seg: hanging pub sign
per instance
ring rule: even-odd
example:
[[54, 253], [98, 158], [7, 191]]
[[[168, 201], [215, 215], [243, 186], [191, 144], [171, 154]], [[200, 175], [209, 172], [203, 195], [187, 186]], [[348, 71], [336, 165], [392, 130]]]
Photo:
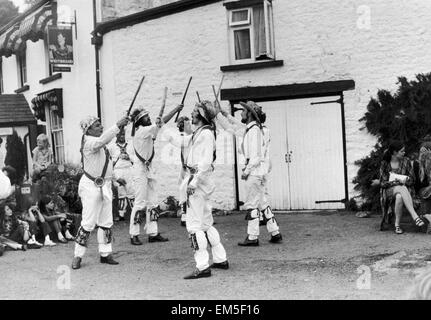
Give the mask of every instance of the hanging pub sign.
[[54, 65], [68, 65], [73, 64], [73, 52], [72, 31], [72, 27], [61, 27], [49, 26], [48, 31], [49, 62]]

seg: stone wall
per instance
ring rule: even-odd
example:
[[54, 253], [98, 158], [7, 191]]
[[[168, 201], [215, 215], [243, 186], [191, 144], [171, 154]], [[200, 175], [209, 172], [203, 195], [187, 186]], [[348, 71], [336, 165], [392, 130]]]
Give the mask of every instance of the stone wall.
[[[365, 2], [358, 0], [323, 0], [319, 1], [285, 0], [273, 0], [276, 57], [285, 61], [283, 67], [225, 73], [224, 88], [235, 88], [247, 86], [262, 86], [353, 79], [356, 84], [356, 90], [345, 92], [345, 105], [348, 175], [350, 195], [355, 195], [351, 181], [356, 175], [358, 169], [353, 162], [369, 154], [375, 143], [375, 139], [362, 129], [359, 119], [365, 114], [368, 101], [381, 89], [395, 90], [398, 76], [412, 78], [416, 73], [431, 72], [431, 53], [428, 46], [431, 41], [431, 20], [428, 13], [431, 9], [431, 1], [425, 0], [400, 1], [382, 0], [372, 0]], [[184, 113], [190, 114], [197, 89], [203, 98], [212, 96], [211, 84], [217, 85], [222, 75], [220, 66], [230, 64], [226, 14], [226, 10], [220, 2], [114, 31], [104, 35], [104, 43], [102, 47], [102, 78], [110, 90], [104, 90], [103, 99], [104, 109], [108, 117], [115, 117], [122, 113], [130, 101], [141, 76], [147, 75], [139, 102], [148, 107], [154, 116], [160, 107], [163, 86], [169, 86], [168, 106], [179, 102], [184, 88], [190, 75], [194, 77]], [[227, 207], [234, 203], [234, 178], [231, 164], [220, 164], [217, 171], [219, 187], [214, 198], [217, 204]], [[162, 170], [161, 181], [163, 188], [176, 195], [176, 169], [165, 166]]]
[[120, 17], [142, 11], [148, 9], [163, 5], [174, 2], [179, 0], [101, 0], [102, 10], [102, 21], [105, 21]]

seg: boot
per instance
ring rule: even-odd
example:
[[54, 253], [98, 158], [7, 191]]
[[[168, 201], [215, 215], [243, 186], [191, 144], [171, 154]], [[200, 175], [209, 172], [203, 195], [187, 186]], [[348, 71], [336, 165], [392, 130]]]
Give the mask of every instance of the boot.
[[214, 263], [209, 267], [211, 268], [222, 269], [226, 270], [229, 269], [229, 264], [227, 260], [226, 261], [219, 263]]
[[268, 241], [270, 242], [273, 243], [281, 243], [282, 241], [282, 236], [280, 233], [278, 234], [270, 237], [272, 238]]
[[112, 265], [118, 265], [119, 263], [113, 259], [113, 258], [111, 254], [105, 257], [101, 256], [100, 258], [100, 262], [103, 263], [109, 264]]
[[134, 245], [141, 245], [143, 244], [140, 240], [138, 236], [136, 235], [137, 236], [133, 236], [131, 239], [131, 244]]
[[74, 257], [72, 263], [72, 269], [79, 269], [81, 267], [81, 263], [82, 259], [81, 257]]
[[196, 279], [206, 277], [210, 277], [211, 275], [211, 269], [209, 268], [207, 268], [201, 271], [197, 269], [190, 274], [184, 277], [184, 279]]
[[159, 233], [155, 236], [149, 236], [148, 241], [151, 242], [164, 242], [168, 241], [168, 238], [165, 238], [160, 235], [160, 233]]
[[259, 240], [257, 239], [253, 240], [249, 240], [248, 235], [245, 240], [243, 242], [239, 242], [238, 245], [241, 246], [259, 246]]

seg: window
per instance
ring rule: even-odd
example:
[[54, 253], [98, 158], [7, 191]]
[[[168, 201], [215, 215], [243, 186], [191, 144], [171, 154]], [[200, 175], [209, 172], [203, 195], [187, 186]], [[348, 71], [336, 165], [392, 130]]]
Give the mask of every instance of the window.
[[0, 94], [2, 94], [4, 92], [3, 77], [2, 60], [1, 57], [0, 60]]
[[50, 110], [49, 113], [50, 128], [51, 134], [52, 148], [54, 155], [54, 162], [58, 164], [63, 164], [65, 161], [64, 146], [63, 129], [62, 124], [62, 120], [56, 111]]
[[17, 54], [16, 59], [17, 57], [18, 77], [18, 86], [22, 87], [26, 84], [27, 80], [27, 75], [26, 56], [26, 50], [23, 50], [21, 53]]
[[252, 1], [253, 5], [245, 8], [239, 8], [228, 10], [228, 20], [229, 34], [231, 46], [231, 60], [235, 63], [248, 63], [263, 60], [270, 60], [275, 58], [274, 49], [272, 10], [272, 3], [268, 0], [262, 0], [260, 1]]

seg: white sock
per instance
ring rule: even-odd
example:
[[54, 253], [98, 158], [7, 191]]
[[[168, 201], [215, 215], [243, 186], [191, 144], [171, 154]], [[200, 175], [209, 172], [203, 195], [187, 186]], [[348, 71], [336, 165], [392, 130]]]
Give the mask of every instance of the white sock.
[[51, 240], [49, 236], [50, 235], [46, 235], [45, 237], [45, 241], [51, 241]]
[[281, 232], [277, 231], [275, 231], [270, 234], [273, 236], [275, 236], [279, 234]]
[[59, 240], [64, 239], [64, 237], [62, 233], [60, 232], [58, 232], [58, 238]]
[[258, 239], [258, 236], [252, 235], [248, 235], [248, 239], [250, 240], [254, 240]]

